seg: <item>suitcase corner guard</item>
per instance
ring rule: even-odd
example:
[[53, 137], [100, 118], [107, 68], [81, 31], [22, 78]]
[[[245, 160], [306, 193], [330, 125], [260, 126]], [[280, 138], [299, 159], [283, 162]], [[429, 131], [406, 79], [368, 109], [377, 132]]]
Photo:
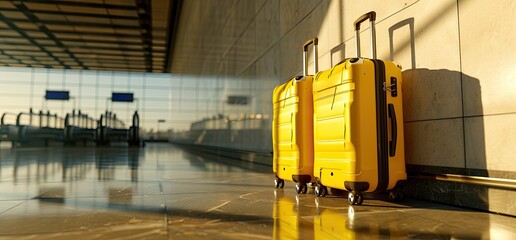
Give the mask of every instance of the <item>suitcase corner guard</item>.
[[353, 192], [363, 192], [369, 189], [369, 183], [367, 182], [355, 182], [345, 181], [344, 184], [345, 187], [348, 191]]
[[310, 183], [312, 179], [313, 178], [309, 175], [292, 175], [292, 180], [297, 183], [297, 182], [304, 183]]

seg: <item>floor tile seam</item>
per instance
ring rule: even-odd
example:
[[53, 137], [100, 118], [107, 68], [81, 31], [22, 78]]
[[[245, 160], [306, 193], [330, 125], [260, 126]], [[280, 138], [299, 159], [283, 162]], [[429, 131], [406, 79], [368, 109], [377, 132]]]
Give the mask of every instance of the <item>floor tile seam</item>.
[[23, 201], [17, 204], [16, 205], [9, 208], [1, 212], [0, 211], [0, 215], [1, 215], [8, 212], [13, 209], [17, 207], [22, 205], [23, 204], [24, 204], [28, 201], [26, 200]]
[[163, 185], [163, 181], [159, 181], [159, 186], [161, 199], [161, 203], [160, 206], [162, 206], [163, 212], [162, 212], [164, 220], [164, 224], [166, 228], [166, 231], [168, 239], [170, 239], [172, 234], [169, 224], [170, 219], [169, 218], [168, 207], [165, 195], [164, 196]]
[[[0, 202], [5, 201], [20, 201], [25, 200], [30, 201], [34, 200], [57, 199], [80, 199], [99, 198], [105, 198], [110, 197], [109, 193], [104, 195], [98, 195], [80, 196], [76, 196], [56, 197], [42, 197], [36, 196], [32, 198], [28, 199], [7, 200], [0, 200]], [[135, 197], [139, 197], [158, 196], [162, 194], [160, 193], [152, 193], [148, 194], [142, 194], [122, 195], [118, 195], [115, 197], [124, 197], [128, 196]]]
[[4, 199], [0, 200], [0, 204], [2, 202], [14, 202], [25, 201], [33, 199], [31, 198], [20, 198], [18, 199]]
[[[246, 185], [236, 184], [218, 183], [196, 183], [188, 182], [188, 185], [214, 185], [219, 186], [219, 185], [235, 187], [247, 188], [251, 187], [252, 188], [259, 188], [264, 189], [262, 188], [268, 189], [272, 188], [270, 186], [256, 185]], [[177, 183], [186, 183], [184, 182], [174, 182]]]
[[[79, 229], [81, 230], [51, 230], [42, 232], [32, 233], [28, 233], [6, 234], [2, 234], [0, 235], [0, 239], [2, 239], [2, 237], [27, 237], [28, 235], [33, 236], [31, 237], [38, 236], [40, 240], [41, 239], [47, 239], [47, 237], [62, 237], [64, 233], [65, 234], [75, 234], [71, 236], [73, 236], [77, 235], [78, 236], [84, 236], [84, 234], [88, 232], [85, 230]], [[112, 226], [100, 226], [94, 229], [97, 231], [100, 231], [101, 234], [109, 233], [112, 232]]]

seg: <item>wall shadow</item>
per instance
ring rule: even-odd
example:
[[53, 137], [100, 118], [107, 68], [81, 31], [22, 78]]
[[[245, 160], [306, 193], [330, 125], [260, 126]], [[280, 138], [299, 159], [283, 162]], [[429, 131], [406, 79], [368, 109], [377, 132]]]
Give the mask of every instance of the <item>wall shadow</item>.
[[401, 28], [405, 26], [408, 26], [410, 31], [410, 37], [411, 59], [411, 69], [412, 69], [416, 68], [415, 47], [415, 43], [414, 22], [414, 18], [408, 18], [406, 19], [401, 21], [394, 25], [389, 28], [390, 50], [390, 61], [394, 61], [394, 53], [395, 55], [394, 46], [394, 31]]
[[[346, 44], [343, 42], [330, 50], [331, 57], [331, 61], [330, 63], [332, 67], [338, 64], [346, 59], [346, 54], [345, 48]], [[340, 57], [335, 60], [334, 61], [334, 57], [338, 52], [340, 56]]]
[[[419, 179], [418, 175], [431, 175], [452, 174], [489, 177], [486, 162], [483, 116], [463, 116], [462, 107], [463, 101], [469, 100], [469, 104], [481, 106], [481, 98], [466, 99], [465, 96], [480, 96], [481, 89], [478, 79], [459, 72], [442, 69], [437, 70], [423, 69], [411, 69], [403, 72], [403, 84], [405, 125], [405, 149], [407, 168], [407, 172], [410, 178], [404, 191], [409, 196], [448, 204], [479, 209], [489, 211], [488, 189], [481, 186], [461, 183], [423, 179]], [[455, 89], [449, 85], [455, 84]], [[455, 112], [458, 108], [461, 112]]]
[[[490, 177], [487, 170], [481, 88], [479, 80], [462, 72], [445, 69], [433, 69], [417, 68], [416, 61], [416, 47], [415, 22], [414, 18], [407, 18], [395, 24], [389, 28], [390, 61], [394, 61], [404, 48], [410, 47], [410, 58], [411, 68], [403, 71], [403, 95], [405, 131], [405, 149], [407, 168], [409, 180], [404, 190], [407, 196], [454, 205], [489, 211], [488, 188], [483, 186], [453, 182], [433, 180], [426, 178], [417, 178], [421, 175], [457, 174], [461, 175]], [[403, 37], [395, 35], [405, 31], [396, 31], [405, 27], [409, 28], [406, 44], [396, 49], [394, 43], [395, 39]]]

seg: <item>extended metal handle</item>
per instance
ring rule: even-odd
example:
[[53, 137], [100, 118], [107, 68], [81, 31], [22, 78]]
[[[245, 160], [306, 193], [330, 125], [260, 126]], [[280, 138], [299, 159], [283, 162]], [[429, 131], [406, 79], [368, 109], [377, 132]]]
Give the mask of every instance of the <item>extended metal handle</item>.
[[316, 36], [315, 38], [308, 40], [303, 46], [303, 74], [304, 76], [308, 76], [308, 63], [307, 59], [308, 55], [308, 46], [313, 44], [314, 66], [314, 75], [317, 73], [318, 69], [318, 54], [317, 49], [318, 43], [318, 39]]
[[376, 54], [376, 37], [375, 26], [376, 12], [375, 14], [374, 10], [363, 15], [357, 19], [354, 23], [355, 30], [356, 50], [356, 57], [360, 57], [360, 24], [368, 19], [370, 20], [371, 38], [371, 57], [372, 59], [376, 59], [377, 55]]

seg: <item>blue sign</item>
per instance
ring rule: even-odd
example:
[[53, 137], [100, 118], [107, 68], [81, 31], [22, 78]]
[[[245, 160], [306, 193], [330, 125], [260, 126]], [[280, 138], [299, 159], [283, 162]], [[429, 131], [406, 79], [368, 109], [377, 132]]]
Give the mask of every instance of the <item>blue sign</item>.
[[69, 91], [54, 91], [46, 90], [45, 99], [48, 100], [70, 100]]
[[111, 100], [114, 102], [133, 102], [134, 100], [133, 93], [118, 93], [112, 92], [112, 95]]

